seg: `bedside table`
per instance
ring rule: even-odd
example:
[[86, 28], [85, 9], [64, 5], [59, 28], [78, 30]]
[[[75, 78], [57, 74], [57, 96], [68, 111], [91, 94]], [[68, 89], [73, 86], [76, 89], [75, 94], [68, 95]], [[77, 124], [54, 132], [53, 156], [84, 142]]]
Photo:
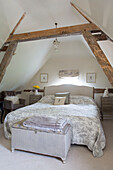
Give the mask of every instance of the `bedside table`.
[[42, 97], [42, 95], [30, 95], [29, 98], [29, 104], [33, 104], [39, 101]]
[[101, 97], [101, 113], [102, 119], [103, 121], [103, 117], [108, 118], [113, 118], [113, 96], [109, 96], [111, 97]]
[[0, 101], [0, 105], [1, 115], [1, 123], [3, 123], [4, 112], [4, 108], [3, 107], [4, 101]]

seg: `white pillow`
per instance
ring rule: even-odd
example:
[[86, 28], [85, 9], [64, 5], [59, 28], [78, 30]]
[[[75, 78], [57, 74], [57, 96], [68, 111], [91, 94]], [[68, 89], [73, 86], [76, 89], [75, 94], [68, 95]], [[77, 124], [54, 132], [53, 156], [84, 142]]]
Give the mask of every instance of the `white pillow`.
[[70, 93], [68, 92], [64, 92], [60, 93], [56, 93], [55, 96], [56, 97], [66, 97], [65, 104], [69, 104], [70, 102]]
[[54, 105], [64, 105], [66, 98], [67, 97], [55, 97], [55, 100]]
[[12, 101], [13, 104], [19, 104], [19, 100], [18, 96], [6, 96], [5, 99], [6, 100]]

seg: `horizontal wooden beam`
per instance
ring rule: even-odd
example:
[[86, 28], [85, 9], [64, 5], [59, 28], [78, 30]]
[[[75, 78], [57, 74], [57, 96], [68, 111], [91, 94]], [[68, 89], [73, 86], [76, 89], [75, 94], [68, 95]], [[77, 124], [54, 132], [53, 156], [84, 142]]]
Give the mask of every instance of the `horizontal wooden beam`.
[[98, 62], [103, 70], [112, 86], [113, 86], [113, 68], [107, 58], [98, 44], [95, 38], [91, 33], [92, 32], [84, 31], [83, 30], [83, 35], [90, 48], [95, 56]]
[[56, 28], [52, 29], [45, 30], [32, 32], [24, 33], [20, 34], [10, 35], [6, 42], [7, 43], [11, 43], [9, 42], [15, 41], [22, 42], [36, 40], [45, 39], [57, 37], [62, 36], [77, 34], [81, 34], [84, 29], [88, 31], [96, 30], [100, 29], [98, 27], [91, 23], [92, 24], [84, 24], [71, 26], [65, 27]]
[[[104, 93], [105, 89], [106, 88], [94, 88], [94, 94], [97, 93]], [[34, 92], [36, 90], [32, 89], [27, 89], [23, 91], [26, 92], [32, 92], [30, 91]], [[109, 93], [113, 93], [113, 88], [108, 88]], [[44, 93], [44, 89], [38, 89], [38, 91]]]
[[99, 33], [97, 34], [102, 33], [103, 33], [102, 30], [98, 29], [100, 30], [95, 30], [89, 31], [93, 34], [94, 33]]
[[[101, 89], [97, 88], [94, 88], [94, 93], [104, 93], [105, 89], [106, 88]], [[113, 88], [108, 88], [108, 92], [111, 93], [113, 93]]]
[[[25, 90], [23, 91], [25, 92], [35, 92], [35, 89], [27, 89]], [[44, 93], [44, 89], [38, 89], [38, 92], [40, 92]]]

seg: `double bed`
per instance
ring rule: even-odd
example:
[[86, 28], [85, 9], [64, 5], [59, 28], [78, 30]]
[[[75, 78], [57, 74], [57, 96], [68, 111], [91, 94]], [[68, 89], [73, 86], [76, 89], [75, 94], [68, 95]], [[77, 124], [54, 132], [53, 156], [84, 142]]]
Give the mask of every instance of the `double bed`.
[[[74, 144], [83, 145], [87, 146], [92, 153], [93, 153], [94, 157], [99, 157], [103, 155], [103, 150], [105, 147], [105, 137], [102, 126], [100, 120], [99, 109], [93, 99], [94, 95], [92, 87], [81, 86], [69, 85], [61, 85], [59, 86], [50, 86], [45, 88], [44, 92], [44, 96], [40, 101], [36, 103], [22, 108], [15, 111], [9, 113], [6, 117], [4, 121], [4, 129], [5, 137], [8, 139], [12, 138], [11, 137], [11, 128], [13, 124], [17, 122], [33, 116], [37, 116], [61, 118], [65, 118], [71, 124], [72, 128], [72, 136], [71, 143]], [[55, 95], [55, 93], [60, 93], [63, 92], [69, 92], [70, 94], [70, 104], [62, 105], [54, 105]]]

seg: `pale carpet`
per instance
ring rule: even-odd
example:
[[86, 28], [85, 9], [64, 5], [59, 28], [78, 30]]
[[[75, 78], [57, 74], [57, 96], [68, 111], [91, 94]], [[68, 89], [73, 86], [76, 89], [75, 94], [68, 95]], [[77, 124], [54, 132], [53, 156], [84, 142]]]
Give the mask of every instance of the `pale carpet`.
[[63, 164], [60, 159], [55, 158], [46, 156], [19, 151], [15, 151], [13, 154], [10, 150], [10, 141], [5, 139], [3, 133], [3, 128], [0, 124], [0, 170], [113, 170], [113, 120], [104, 120], [103, 123], [105, 133], [107, 141], [107, 143], [106, 147], [104, 151], [104, 155], [100, 158], [95, 158], [93, 157], [91, 152], [86, 148], [88, 147], [74, 145], [71, 148], [68, 155], [66, 164]]

